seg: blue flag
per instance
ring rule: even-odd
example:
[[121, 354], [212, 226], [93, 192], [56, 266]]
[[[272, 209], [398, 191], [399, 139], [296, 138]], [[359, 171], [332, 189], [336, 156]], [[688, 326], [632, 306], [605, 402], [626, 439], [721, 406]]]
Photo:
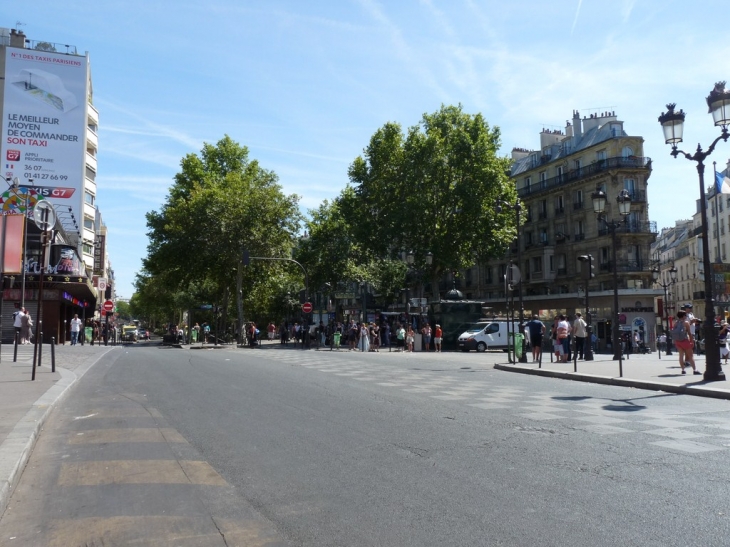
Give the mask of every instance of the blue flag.
[[730, 194], [730, 177], [726, 176], [719, 172], [716, 172], [716, 189], [718, 194]]

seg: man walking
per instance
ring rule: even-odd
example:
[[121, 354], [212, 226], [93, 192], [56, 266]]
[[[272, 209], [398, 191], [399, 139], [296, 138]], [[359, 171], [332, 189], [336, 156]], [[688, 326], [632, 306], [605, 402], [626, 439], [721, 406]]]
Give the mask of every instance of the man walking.
[[70, 323], [71, 333], [71, 345], [76, 345], [78, 340], [80, 330], [82, 326], [82, 322], [80, 318], [79, 320], [78, 314], [74, 314], [74, 316]]
[[544, 324], [539, 319], [538, 315], [533, 315], [532, 320], [527, 323], [527, 325], [530, 337], [530, 343], [532, 348], [533, 362], [539, 362], [541, 355], [541, 349], [542, 341], [546, 328]]
[[587, 325], [580, 312], [577, 312], [573, 325], [573, 330], [576, 343], [576, 351], [578, 354], [578, 359], [583, 360], [584, 358], [584, 350], [587, 332], [586, 329]]
[[23, 318], [26, 313], [26, 309], [24, 307], [17, 311], [13, 314], [14, 320], [14, 325], [16, 341], [19, 343], [21, 342], [20, 333], [21, 335], [22, 321]]

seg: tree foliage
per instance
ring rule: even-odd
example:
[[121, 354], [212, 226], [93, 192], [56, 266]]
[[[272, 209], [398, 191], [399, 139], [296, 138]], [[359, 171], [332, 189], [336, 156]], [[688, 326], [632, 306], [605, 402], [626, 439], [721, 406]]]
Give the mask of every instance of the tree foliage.
[[[162, 208], [147, 214], [149, 243], [147, 256], [143, 262], [143, 273], [138, 277], [137, 290], [146, 293], [146, 298], [165, 309], [171, 310], [211, 303], [227, 306], [235, 302], [236, 276], [243, 248], [258, 256], [290, 256], [295, 236], [299, 229], [301, 218], [298, 208], [298, 195], [284, 195], [275, 173], [261, 167], [257, 161], [249, 159], [248, 150], [226, 136], [214, 145], [205, 144], [200, 154], [189, 154], [182, 159], [181, 168]], [[244, 309], [252, 311], [281, 291], [271, 282], [280, 279], [281, 266], [253, 263], [245, 271]]]
[[404, 135], [398, 123], [388, 123], [376, 131], [362, 155], [356, 158], [349, 168], [351, 191], [343, 192], [338, 203], [345, 224], [352, 227], [353, 237], [363, 248], [363, 252], [372, 252], [375, 256], [396, 258], [405, 251], [413, 251], [418, 267], [425, 268], [425, 256], [430, 251], [434, 258], [430, 273], [434, 276], [471, 267], [476, 260], [490, 258], [502, 253], [515, 234], [514, 215], [496, 212], [495, 203], [499, 198], [513, 204], [516, 199], [515, 189], [508, 176], [510, 159], [498, 156], [500, 133], [498, 128], [490, 128], [481, 114], [469, 115], [460, 106], [443, 106], [436, 113], [424, 115], [419, 125], [412, 127]]

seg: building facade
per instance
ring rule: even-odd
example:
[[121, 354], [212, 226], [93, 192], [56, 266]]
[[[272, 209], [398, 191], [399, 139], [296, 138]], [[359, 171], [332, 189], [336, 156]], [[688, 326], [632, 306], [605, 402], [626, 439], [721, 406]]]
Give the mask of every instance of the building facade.
[[[68, 325], [75, 312], [81, 317], [92, 317], [97, 306], [98, 294], [93, 275], [100, 264], [107, 268], [106, 257], [95, 257], [95, 245], [104, 229], [96, 205], [96, 185], [99, 113], [93, 104], [93, 91], [88, 53], [78, 54], [73, 46], [30, 40], [21, 32], [14, 29], [0, 29], [0, 114], [2, 135], [0, 145], [4, 179], [7, 185], [0, 197], [1, 222], [0, 227], [0, 257], [3, 283], [2, 338], [7, 341], [12, 335], [11, 313], [22, 304], [36, 317], [39, 301], [43, 300], [44, 340], [63, 341], [68, 338]], [[33, 214], [36, 204], [42, 201], [53, 208], [45, 214], [54, 221], [47, 232], [46, 251], [42, 252], [41, 233]], [[106, 271], [96, 275], [107, 276]]]
[[[486, 305], [498, 311], [506, 310], [506, 297], [515, 297], [515, 291], [506, 290], [504, 277], [510, 263], [518, 263], [518, 244], [525, 316], [536, 314], [549, 321], [558, 313], [574, 314], [577, 310], [585, 313], [587, 266], [578, 257], [591, 255], [595, 274], [588, 284], [589, 302], [594, 331], [599, 336], [599, 350], [610, 348], [613, 313], [614, 268], [618, 276], [619, 322], [621, 329], [639, 332], [643, 339], [653, 347], [656, 333], [656, 313], [653, 300], [661, 293], [653, 287], [651, 245], [657, 234], [656, 225], [648, 219], [647, 187], [651, 171], [651, 159], [643, 156], [643, 137], [627, 135], [621, 122], [611, 111], [582, 118], [575, 111], [572, 120], [567, 122], [565, 130], [543, 130], [540, 134], [540, 149], [534, 150], [515, 148], [512, 153], [514, 162], [511, 174], [521, 202], [523, 223], [517, 240], [505, 259], [480, 266], [479, 287]], [[592, 195], [601, 189], [608, 197], [606, 211], [608, 221], [623, 221], [614, 234], [593, 210]], [[625, 218], [619, 215], [616, 198], [625, 189], [631, 199], [630, 212]], [[614, 235], [616, 244], [616, 261], [612, 260]]]

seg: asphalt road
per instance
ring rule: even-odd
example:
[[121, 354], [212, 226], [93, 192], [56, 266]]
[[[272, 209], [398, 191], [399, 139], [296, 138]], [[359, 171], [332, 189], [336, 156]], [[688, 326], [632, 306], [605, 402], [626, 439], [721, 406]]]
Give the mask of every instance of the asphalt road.
[[728, 457], [730, 446], [730, 403], [723, 401], [513, 374], [491, 369], [489, 354], [414, 354], [299, 351], [274, 347], [257, 350], [194, 350], [165, 349], [139, 344], [91, 370], [47, 424], [0, 526], [0, 545], [151, 545], [453, 546], [619, 546], [727, 545], [730, 537]]

